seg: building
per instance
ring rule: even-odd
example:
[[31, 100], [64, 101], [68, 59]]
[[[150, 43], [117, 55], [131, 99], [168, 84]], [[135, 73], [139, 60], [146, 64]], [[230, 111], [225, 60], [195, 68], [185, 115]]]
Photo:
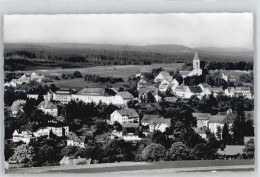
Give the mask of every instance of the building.
[[225, 89], [224, 93], [226, 96], [233, 97], [237, 97], [242, 96], [246, 98], [251, 99], [253, 98], [252, 95], [250, 88], [250, 87], [227, 87], [229, 88]]
[[166, 92], [170, 87], [173, 92], [178, 85], [179, 87], [179, 82], [175, 79], [170, 78], [172, 79], [168, 80], [166, 79], [164, 80], [163, 80], [159, 86], [159, 91], [164, 92]]
[[14, 80], [13, 78], [10, 82], [8, 82], [4, 83], [4, 86], [11, 87], [17, 87], [17, 85], [15, 81]]
[[114, 99], [113, 100], [113, 104], [115, 104], [122, 105], [122, 104], [126, 105], [127, 103], [128, 102], [134, 99], [133, 95], [127, 91], [122, 91], [120, 92], [119, 92], [116, 94]]
[[58, 126], [56, 127], [52, 126], [48, 126], [46, 127], [40, 127], [37, 131], [33, 132], [34, 137], [47, 136], [49, 137], [50, 132], [52, 131], [52, 133], [59, 137], [66, 136], [69, 134], [69, 126]]
[[144, 114], [142, 119], [141, 120], [141, 125], [145, 126], [149, 126], [150, 123], [152, 119], [158, 119], [163, 117], [160, 115], [156, 115]]
[[184, 85], [180, 86], [176, 87], [177, 88], [173, 91], [174, 95], [176, 95], [178, 97], [184, 98], [188, 99], [192, 97], [190, 96], [198, 96], [196, 97], [201, 98], [203, 94], [202, 89], [200, 87], [196, 86], [182, 86]]
[[136, 109], [129, 108], [125, 108], [127, 109], [115, 110], [110, 116], [110, 123], [113, 124], [115, 122], [119, 122], [120, 124], [127, 123], [135, 123], [139, 122], [139, 116], [135, 110]]
[[[53, 100], [53, 92], [50, 90], [46, 91], [43, 95], [44, 99], [47, 99], [49, 101]], [[37, 101], [39, 94], [40, 93], [30, 92], [32, 93], [27, 93], [27, 98], [30, 99], [36, 99]]]
[[212, 87], [206, 83], [200, 83], [198, 86], [201, 88], [202, 92], [202, 94], [207, 96], [213, 93], [210, 91], [212, 91]]
[[223, 151], [220, 149], [216, 152], [220, 155], [223, 156], [224, 159], [235, 159], [239, 157], [239, 156], [244, 154], [243, 149], [245, 149], [245, 146], [243, 145], [226, 145], [225, 149]]
[[167, 119], [162, 117], [158, 118], [152, 118], [149, 123], [149, 131], [152, 132], [157, 131], [161, 131], [162, 133], [166, 131], [168, 127], [169, 128], [171, 125], [171, 119]]
[[20, 110], [23, 111], [22, 108], [23, 106], [26, 102], [26, 100], [17, 100], [15, 101], [14, 101], [11, 107], [11, 112], [12, 116], [16, 117], [17, 114]]
[[[219, 114], [215, 115], [210, 115], [208, 123], [208, 127], [211, 132], [216, 134], [218, 131], [218, 127], [222, 128], [220, 129], [222, 130], [224, 126], [225, 122], [227, 124], [229, 128], [231, 127], [234, 120], [235, 120], [235, 115], [231, 112], [226, 113], [228, 114], [223, 115]], [[222, 134], [222, 131], [221, 132]]]
[[24, 83], [29, 83], [31, 80], [30, 76], [29, 78], [25, 73], [24, 75], [17, 79], [13, 79], [14, 82], [18, 85], [20, 85]]
[[37, 108], [41, 110], [46, 114], [48, 114], [54, 117], [57, 117], [58, 115], [58, 108], [56, 104], [55, 106], [55, 104], [51, 102], [46, 99], [40, 103], [37, 107]]
[[63, 104], [68, 104], [70, 102], [72, 98], [72, 93], [73, 95], [74, 91], [70, 89], [63, 89], [56, 91], [53, 95], [53, 100], [60, 102]]
[[30, 78], [33, 82], [34, 81], [41, 83], [43, 78], [45, 78], [45, 76], [41, 74], [37, 74], [34, 72], [30, 74]]
[[202, 132], [202, 131], [207, 129], [208, 127], [209, 119], [211, 114], [209, 113], [192, 113], [193, 117], [195, 117], [197, 121], [197, 125], [196, 130]]
[[184, 78], [188, 76], [198, 76], [202, 75], [202, 70], [200, 68], [200, 59], [199, 59], [197, 51], [196, 51], [194, 55], [193, 62], [193, 70], [191, 71], [180, 71], [180, 73], [182, 76]]
[[[111, 89], [105, 88], [85, 88], [81, 90], [76, 94], [72, 94], [72, 100], [77, 101], [82, 101], [86, 103], [93, 103], [98, 104], [101, 102], [107, 104], [111, 104], [120, 105], [125, 104], [126, 100], [130, 98], [123, 98], [121, 95], [121, 94], [117, 94], [116, 92]], [[122, 95], [126, 96], [126, 94], [122, 94]]]
[[160, 83], [164, 80], [172, 81], [172, 76], [170, 76], [170, 74], [166, 71], [162, 71], [155, 77], [154, 82], [159, 83]]
[[20, 141], [25, 143], [28, 144], [31, 140], [33, 137], [33, 133], [29, 130], [22, 131], [20, 132], [17, 130], [15, 130], [13, 134], [13, 142], [20, 142]]
[[76, 146], [80, 147], [85, 148], [86, 138], [86, 136], [77, 136], [74, 132], [70, 132], [68, 135], [67, 144], [67, 146]]

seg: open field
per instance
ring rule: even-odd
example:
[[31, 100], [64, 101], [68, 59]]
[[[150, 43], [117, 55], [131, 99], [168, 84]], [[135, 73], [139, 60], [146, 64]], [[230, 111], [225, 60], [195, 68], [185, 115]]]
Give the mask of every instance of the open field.
[[103, 66], [99, 66], [83, 68], [73, 68], [61, 69], [41, 70], [18, 71], [15, 72], [19, 72], [30, 73], [35, 72], [38, 74], [44, 74], [57, 73], [61, 74], [66, 73], [72, 73], [75, 71], [80, 71], [83, 75], [88, 74], [94, 74], [102, 76], [121, 77], [124, 79], [128, 78], [129, 76], [133, 76], [140, 72], [140, 70], [144, 68], [149, 71], [150, 69], [150, 71], [154, 68], [162, 67], [166, 70], [173, 71], [177, 69], [178, 67], [179, 69], [185, 64], [183, 63], [174, 63], [170, 64], [162, 64], [142, 65], [123, 65]]
[[191, 172], [198, 171], [254, 171], [254, 160], [196, 160], [192, 161], [179, 161], [145, 162], [126, 162], [116, 163], [94, 164], [82, 166], [67, 166], [45, 167], [40, 167], [26, 168], [14, 169], [6, 170], [6, 173], [17, 173], [15, 174], [24, 173], [28, 174], [37, 173], [122, 173], [120, 172], [129, 173], [141, 173], [164, 172], [184, 172], [193, 171]]

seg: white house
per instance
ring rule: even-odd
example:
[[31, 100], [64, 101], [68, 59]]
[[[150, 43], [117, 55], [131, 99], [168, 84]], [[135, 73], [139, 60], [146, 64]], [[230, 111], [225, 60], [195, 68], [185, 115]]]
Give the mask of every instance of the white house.
[[28, 130], [24, 131], [18, 132], [18, 130], [15, 130], [13, 134], [13, 142], [19, 142], [19, 141], [23, 142], [27, 144], [30, 142], [33, 137], [33, 136], [32, 132]]
[[122, 104], [126, 105], [128, 101], [130, 101], [134, 99], [133, 95], [127, 91], [120, 91], [122, 92], [118, 92], [115, 96], [113, 100], [113, 104], [115, 104], [122, 105]]
[[43, 101], [36, 107], [41, 110], [46, 114], [52, 115], [53, 117], [57, 117], [58, 115], [58, 109], [57, 105], [54, 104], [46, 99], [44, 100], [46, 101]]
[[202, 92], [201, 88], [197, 86], [178, 86], [178, 88], [177, 86], [173, 92], [175, 96], [176, 95], [178, 97], [189, 99], [190, 97], [194, 95], [201, 99], [202, 95], [203, 95]]
[[76, 146], [80, 147], [85, 148], [86, 138], [86, 136], [77, 136], [74, 132], [70, 132], [68, 135], [67, 144], [67, 146]]
[[168, 80], [166, 79], [164, 80], [163, 80], [159, 86], [159, 91], [164, 92], [165, 92], [169, 89], [167, 88], [171, 88], [171, 90], [175, 90], [176, 87], [179, 86], [179, 82], [175, 79], [170, 78], [172, 79]]
[[17, 87], [17, 85], [15, 81], [14, 80], [13, 78], [10, 82], [8, 82], [4, 83], [4, 86], [11, 87]]
[[162, 133], [166, 131], [166, 129], [170, 127], [171, 125], [171, 119], [167, 119], [160, 117], [162, 118], [154, 118], [150, 121], [149, 126], [149, 131], [152, 132], [156, 131], [157, 130], [161, 131]]
[[180, 71], [180, 73], [182, 76], [184, 78], [188, 76], [198, 76], [202, 75], [202, 70], [200, 68], [200, 59], [199, 59], [197, 51], [196, 51], [194, 55], [193, 62], [193, 70], [191, 71]]
[[17, 114], [19, 110], [22, 110], [22, 106], [26, 103], [26, 100], [18, 100], [14, 101], [11, 107], [11, 112], [12, 116], [16, 117]]
[[36, 137], [45, 136], [47, 135], [48, 137], [50, 133], [52, 130], [52, 133], [59, 137], [63, 136], [67, 136], [69, 133], [69, 126], [60, 126], [56, 127], [50, 126], [46, 126], [48, 127], [42, 127], [37, 130], [38, 131], [33, 132], [33, 135]]
[[127, 109], [115, 110], [110, 116], [110, 124], [113, 124], [115, 122], [119, 122], [121, 124], [126, 123], [130, 123], [139, 122], [139, 116], [135, 110], [136, 109], [129, 108], [125, 108]]
[[31, 73], [30, 77], [32, 81], [36, 81], [40, 83], [41, 81], [42, 83], [42, 79], [46, 77], [45, 76], [41, 74], [37, 74], [34, 72], [32, 73]]
[[170, 76], [170, 74], [166, 71], [162, 71], [155, 77], [154, 82], [159, 83], [157, 82], [162, 82], [164, 80], [172, 81], [172, 76]]
[[201, 88], [203, 95], [209, 96], [208, 95], [212, 94], [211, 89], [212, 91], [211, 87], [212, 88], [211, 86], [205, 83], [200, 83], [198, 86]]
[[222, 128], [220, 129], [222, 130], [224, 126], [225, 122], [228, 126], [228, 127], [232, 127], [231, 126], [235, 118], [235, 115], [231, 112], [229, 111], [227, 114], [223, 115], [219, 114], [215, 115], [210, 115], [208, 125], [208, 127], [211, 132], [216, 134], [218, 130], [218, 127]]

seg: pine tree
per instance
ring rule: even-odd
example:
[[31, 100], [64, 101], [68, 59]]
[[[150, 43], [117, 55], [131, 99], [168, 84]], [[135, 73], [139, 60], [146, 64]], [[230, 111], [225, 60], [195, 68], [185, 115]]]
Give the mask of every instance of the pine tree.
[[222, 139], [224, 144], [226, 145], [230, 143], [230, 136], [227, 124], [225, 122], [222, 132]]

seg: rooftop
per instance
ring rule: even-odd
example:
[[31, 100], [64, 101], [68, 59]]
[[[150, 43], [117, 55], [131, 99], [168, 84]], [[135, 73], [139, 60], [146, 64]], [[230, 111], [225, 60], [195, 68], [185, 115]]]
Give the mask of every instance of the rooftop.
[[227, 145], [224, 151], [220, 150], [217, 151], [218, 154], [225, 155], [232, 155], [243, 154], [243, 149], [246, 147], [243, 145]]
[[127, 109], [116, 110], [121, 116], [134, 117], [139, 117], [139, 116], [136, 111], [136, 110], [131, 108], [127, 108]]
[[113, 96], [117, 94], [113, 91], [114, 90], [103, 88], [84, 88], [78, 92], [77, 95], [84, 95], [99, 96]]
[[209, 113], [192, 113], [193, 117], [194, 117], [198, 120], [208, 120], [211, 114]]

